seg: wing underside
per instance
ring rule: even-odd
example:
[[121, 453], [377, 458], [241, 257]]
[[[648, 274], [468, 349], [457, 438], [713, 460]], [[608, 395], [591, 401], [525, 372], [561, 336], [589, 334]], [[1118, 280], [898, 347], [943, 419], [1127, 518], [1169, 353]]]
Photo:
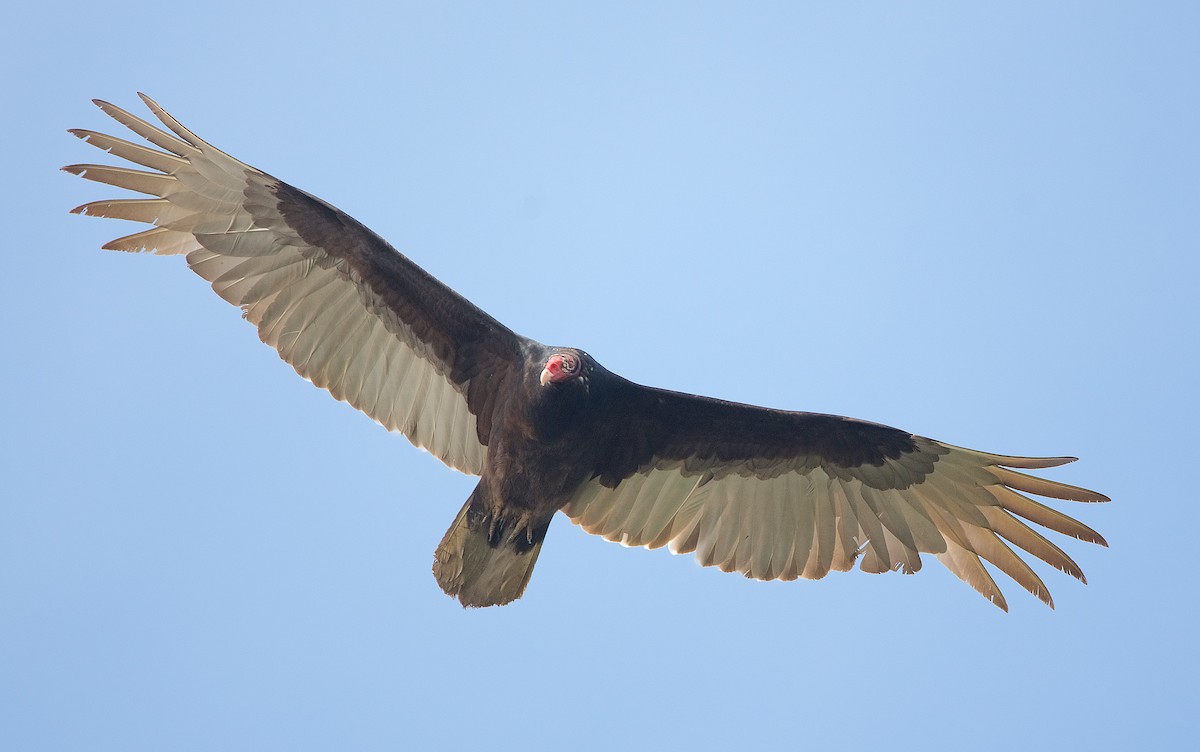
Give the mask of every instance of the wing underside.
[[1065, 464], [1074, 458], [1036, 458], [996, 455], [957, 447], [874, 424], [832, 416], [774, 411], [637, 387], [649, 395], [615, 425], [653, 436], [636, 466], [623, 467], [629, 456], [616, 453], [562, 510], [588, 532], [628, 546], [667, 547], [674, 553], [694, 553], [701, 564], [763, 580], [820, 579], [831, 571], [848, 571], [857, 563], [866, 572], [917, 572], [922, 566], [921, 553], [933, 554], [951, 571], [1001, 608], [1008, 607], [985, 561], [1052, 607], [1048, 587], [1017, 551], [1023, 551], [1080, 580], [1086, 581], [1077, 563], [1035, 527], [1106, 546], [1104, 539], [1088, 526], [1032, 497], [1037, 496], [1083, 502], [1108, 501], [1102, 494], [1020, 472]]
[[106, 249], [185, 256], [190, 269], [211, 283], [218, 296], [239, 307], [260, 334], [300, 375], [463, 472], [480, 474], [486, 451], [480, 421], [491, 419], [487, 390], [471, 389], [472, 379], [501, 383], [511, 377], [522, 339], [421, 270], [358, 222], [331, 206], [237, 160], [193, 135], [149, 98], [142, 99], [170, 131], [165, 131], [109, 103], [96, 102], [103, 111], [149, 143], [149, 147], [93, 131], [71, 131], [86, 142], [150, 171], [123, 166], [75, 165], [63, 169], [91, 180], [146, 194], [148, 198], [95, 201], [76, 208], [77, 213], [149, 223], [152, 227], [105, 244]]

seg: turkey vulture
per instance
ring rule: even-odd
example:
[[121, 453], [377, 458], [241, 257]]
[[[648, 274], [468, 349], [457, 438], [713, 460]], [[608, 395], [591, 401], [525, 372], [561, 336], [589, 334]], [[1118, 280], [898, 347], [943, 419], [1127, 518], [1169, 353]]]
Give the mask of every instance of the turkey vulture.
[[1083, 572], [1065, 552], [1022, 520], [1092, 543], [1107, 545], [1097, 531], [1025, 494], [1084, 502], [1108, 501], [1102, 494], [1016, 471], [1059, 466], [1075, 458], [1003, 456], [957, 447], [886, 426], [832, 415], [769, 409], [642, 386], [614, 374], [578, 348], [546, 346], [516, 334], [427, 273], [351, 217], [320, 199], [241, 162], [200, 139], [145, 95], [139, 95], [170, 133], [104, 101], [94, 101], [101, 110], [158, 149], [89, 130], [70, 130], [75, 137], [149, 170], [91, 164], [64, 167], [70, 173], [151, 196], [90, 202], [73, 212], [153, 224], [152, 228], [108, 242], [104, 249], [185, 255], [188, 266], [234, 306], [300, 375], [462, 472], [481, 477], [436, 550], [432, 573], [445, 592], [470, 607], [506, 604], [522, 596], [554, 513], [561, 511], [584, 530], [627, 545], [695, 553], [701, 564], [763, 580], [815, 579], [859, 565], [865, 572], [916, 572], [928, 552], [997, 606], [1008, 608], [982, 557], [1051, 607], [1054, 603], [1042, 580], [1010, 544], [1085, 582]]

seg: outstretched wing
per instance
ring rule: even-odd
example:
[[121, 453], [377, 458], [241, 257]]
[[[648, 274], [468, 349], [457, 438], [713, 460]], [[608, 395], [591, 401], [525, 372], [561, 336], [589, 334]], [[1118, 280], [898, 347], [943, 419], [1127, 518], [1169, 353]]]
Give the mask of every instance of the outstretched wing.
[[920, 553], [932, 553], [955, 574], [1006, 611], [1006, 600], [980, 559], [995, 566], [1050, 606], [1054, 604], [1042, 580], [1014, 550], [1014, 545], [1084, 582], [1083, 572], [1068, 555], [1021, 519], [1085, 541], [1107, 545], [1101, 536], [1087, 526], [1024, 495], [1029, 494], [1086, 502], [1108, 501], [1102, 494], [1017, 472], [1011, 468], [1048, 468], [1074, 459], [1000, 456], [956, 447], [884, 426], [831, 415], [778, 411], [626, 384], [612, 398], [605, 431], [615, 439], [602, 450], [594, 475], [562, 510], [587, 531], [627, 545], [654, 548], [668, 545], [673, 553], [695, 552], [700, 563], [764, 580], [824, 577], [830, 570], [848, 571], [861, 556], [861, 570], [875, 573], [897, 570], [912, 574], [921, 568]]
[[107, 102], [95, 101], [101, 110], [158, 149], [87, 130], [70, 131], [88, 143], [150, 170], [87, 164], [64, 167], [73, 174], [152, 196], [148, 198], [95, 201], [72, 210], [76, 213], [146, 222], [155, 227], [107, 243], [105, 249], [185, 255], [189, 268], [211, 283], [218, 295], [243, 310], [244, 317], [258, 328], [259, 335], [304, 377], [464, 473], [482, 472], [495, 395], [516, 377], [524, 340], [428, 274], [360, 223], [329, 204], [237, 160], [196, 137], [148, 97], [140, 96], [171, 134]]

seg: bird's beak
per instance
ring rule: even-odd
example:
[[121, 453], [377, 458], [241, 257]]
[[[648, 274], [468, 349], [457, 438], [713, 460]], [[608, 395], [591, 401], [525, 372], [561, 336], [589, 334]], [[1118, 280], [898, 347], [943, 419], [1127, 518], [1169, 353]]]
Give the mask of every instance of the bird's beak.
[[540, 382], [543, 387], [562, 375], [562, 364], [563, 360], [561, 356], [556, 354], [551, 356], [547, 361], [540, 375]]

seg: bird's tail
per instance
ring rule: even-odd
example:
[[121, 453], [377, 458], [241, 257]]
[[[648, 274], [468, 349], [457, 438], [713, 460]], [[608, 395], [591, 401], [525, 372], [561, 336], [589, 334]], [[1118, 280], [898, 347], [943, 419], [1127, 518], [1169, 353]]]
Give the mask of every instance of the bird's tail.
[[540, 551], [545, 531], [544, 526], [533, 542], [523, 535], [518, 540], [506, 540], [504, 536], [498, 535], [477, 489], [465, 503], [436, 550], [433, 573], [438, 583], [447, 594], [458, 599], [464, 607], [482, 607], [506, 604], [520, 597], [528, 582]]

